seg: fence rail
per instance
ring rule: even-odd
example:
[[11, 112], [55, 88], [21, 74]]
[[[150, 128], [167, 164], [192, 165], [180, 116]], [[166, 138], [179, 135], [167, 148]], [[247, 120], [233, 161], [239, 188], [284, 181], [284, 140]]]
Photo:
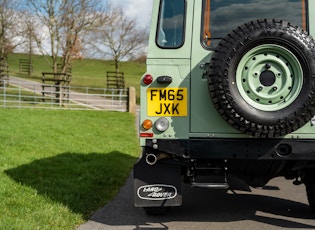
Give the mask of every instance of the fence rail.
[[128, 111], [129, 97], [129, 89], [112, 89], [100, 88], [82, 87], [62, 86], [38, 83], [25, 80], [25, 81], [2, 80], [0, 86], [0, 107], [11, 108], [34, 108], [57, 109], [89, 110], [104, 110], [121, 111], [123, 112]]

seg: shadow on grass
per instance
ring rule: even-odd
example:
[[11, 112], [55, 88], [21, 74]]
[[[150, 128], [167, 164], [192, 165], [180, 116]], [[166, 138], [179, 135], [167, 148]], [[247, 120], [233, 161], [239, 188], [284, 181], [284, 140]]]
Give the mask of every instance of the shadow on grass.
[[16, 181], [33, 188], [37, 190], [38, 194], [42, 195], [56, 202], [62, 203], [74, 212], [81, 214], [86, 220], [90, 217], [92, 213], [112, 199], [116, 195], [120, 188], [124, 183], [130, 172], [133, 165], [137, 159], [128, 155], [117, 152], [113, 152], [106, 154], [97, 154], [93, 153], [89, 154], [65, 153], [53, 157], [37, 160], [29, 164], [20, 166], [6, 171], [6, 174]]

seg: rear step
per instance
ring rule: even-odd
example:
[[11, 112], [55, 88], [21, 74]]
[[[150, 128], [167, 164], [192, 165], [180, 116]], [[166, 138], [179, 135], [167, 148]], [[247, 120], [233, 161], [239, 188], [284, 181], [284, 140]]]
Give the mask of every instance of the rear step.
[[227, 189], [229, 188], [229, 184], [227, 183], [202, 183], [192, 182], [191, 185], [192, 188], [199, 188], [216, 189]]

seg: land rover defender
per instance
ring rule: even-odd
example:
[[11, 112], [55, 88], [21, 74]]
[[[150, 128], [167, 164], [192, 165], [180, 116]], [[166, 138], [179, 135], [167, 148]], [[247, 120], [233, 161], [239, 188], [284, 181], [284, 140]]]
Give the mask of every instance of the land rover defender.
[[315, 211], [315, 40], [315, 0], [154, 0], [147, 59], [147, 72], [141, 77], [140, 122], [139, 126], [140, 144], [143, 150], [142, 156], [134, 167], [134, 184], [135, 206], [142, 207], [149, 213], [162, 210], [166, 207], [181, 205], [183, 199], [181, 189], [182, 183], [190, 184], [192, 188], [229, 189], [230, 178], [239, 178], [249, 186], [262, 188], [270, 179], [281, 176], [293, 181], [295, 185], [304, 184], [311, 210]]

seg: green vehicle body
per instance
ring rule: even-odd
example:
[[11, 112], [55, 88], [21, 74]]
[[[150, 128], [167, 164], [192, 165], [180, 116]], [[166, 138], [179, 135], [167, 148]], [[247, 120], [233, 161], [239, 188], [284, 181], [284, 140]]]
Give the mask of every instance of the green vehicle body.
[[[265, 121], [267, 125], [253, 124], [255, 131], [243, 130], [228, 117], [224, 117], [227, 109], [220, 109], [226, 102], [220, 102], [220, 97], [214, 98], [222, 89], [216, 86], [222, 77], [216, 77], [216, 68], [223, 68], [222, 72], [234, 64], [229, 62], [225, 67], [221, 67], [220, 60], [216, 61], [217, 66], [213, 67], [213, 61], [221, 41], [226, 39], [225, 46], [229, 45], [228, 34], [231, 29], [222, 37], [211, 40], [210, 36], [216, 33], [214, 21], [206, 12], [212, 7], [226, 11], [225, 23], [219, 26], [228, 24], [235, 31], [234, 36], [242, 30], [239, 26], [253, 21], [252, 37], [256, 36], [256, 27], [261, 24], [268, 25], [276, 21], [275, 27], [279, 27], [283, 20], [290, 21], [292, 5], [301, 7], [301, 23], [297, 25], [306, 30], [309, 35], [304, 43], [309, 46], [309, 55], [313, 52], [315, 42], [310, 38], [315, 36], [315, 1], [311, 0], [302, 1], [290, 0], [275, 1], [290, 9], [282, 14], [285, 18], [271, 18], [258, 10], [276, 3], [271, 0], [253, 2], [249, 0], [227, 1], [222, 8], [212, 0], [185, 0], [176, 2], [175, 0], [154, 0], [147, 59], [147, 73], [141, 78], [140, 121], [140, 144], [143, 148], [143, 155], [134, 168], [134, 178], [135, 206], [144, 208], [148, 211], [155, 211], [168, 206], [177, 206], [182, 204], [181, 183], [184, 182], [196, 187], [229, 189], [229, 179], [233, 176], [243, 179], [249, 186], [263, 186], [271, 179], [278, 176], [294, 179], [296, 184], [305, 183], [311, 207], [314, 211], [315, 199], [315, 191], [312, 177], [315, 167], [315, 121], [313, 108], [311, 113], [300, 120], [307, 119], [297, 126], [293, 125], [283, 130], [279, 127], [293, 122], [289, 120], [283, 121], [283, 125], [277, 125], [277, 111], [285, 110], [297, 101], [304, 90], [306, 80], [300, 76], [306, 75], [303, 62], [315, 59], [315, 55], [302, 60], [284, 45], [284, 39], [278, 42], [268, 41], [244, 48], [247, 52], [237, 53], [233, 45], [226, 53], [236, 53], [232, 59], [238, 60], [235, 70], [235, 82], [225, 83], [234, 87], [240, 96], [238, 100], [243, 100], [254, 110], [264, 111], [260, 115], [262, 120], [272, 114], [274, 122]], [[236, 9], [243, 6], [244, 14], [246, 5], [253, 6], [257, 16], [245, 17], [238, 16], [229, 18], [228, 7]], [[166, 29], [172, 29], [170, 12], [165, 12], [168, 7], [174, 7], [177, 35], [172, 35], [173, 42], [168, 41]], [[251, 111], [245, 111], [253, 118], [252, 125], [256, 119]], [[310, 76], [308, 81], [312, 83], [315, 76]], [[229, 116], [239, 116], [232, 112]], [[214, 9], [209, 14], [216, 14]], [[219, 181], [212, 177], [220, 177]], [[271, 133], [265, 127], [270, 127]], [[225, 58], [224, 52], [221, 57]]]

